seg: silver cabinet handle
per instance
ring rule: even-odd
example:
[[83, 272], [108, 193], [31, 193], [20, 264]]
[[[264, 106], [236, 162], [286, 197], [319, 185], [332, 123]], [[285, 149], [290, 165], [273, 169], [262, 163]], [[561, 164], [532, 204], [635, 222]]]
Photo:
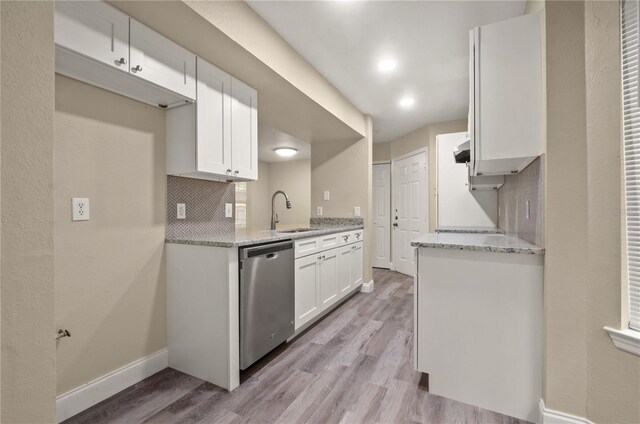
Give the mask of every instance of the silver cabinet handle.
[[348, 238], [350, 237], [346, 236], [343, 236], [344, 241], [348, 241]]
[[356, 238], [360, 238], [361, 234], [359, 233], [354, 234], [356, 235]]
[[127, 60], [123, 57], [121, 59], [120, 57], [119, 63], [125, 65], [123, 64], [127, 64]]
[[234, 173], [236, 175], [240, 174], [239, 173], [239, 170], [235, 170]]
[[142, 70], [142, 67], [139, 65], [137, 65], [137, 66], [132, 69], [139, 72], [143, 71]]
[[226, 172], [228, 174], [229, 174], [233, 171], [231, 169], [227, 169]]

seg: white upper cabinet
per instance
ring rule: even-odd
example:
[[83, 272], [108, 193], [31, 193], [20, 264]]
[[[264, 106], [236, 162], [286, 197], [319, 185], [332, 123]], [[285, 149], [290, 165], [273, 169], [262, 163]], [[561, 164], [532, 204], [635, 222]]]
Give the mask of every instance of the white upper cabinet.
[[505, 175], [519, 172], [543, 152], [542, 123], [542, 62], [540, 14], [534, 13], [477, 28], [471, 31], [470, 85], [469, 129], [471, 140], [471, 175]]
[[55, 16], [54, 35], [56, 43], [76, 52], [113, 67], [127, 71], [129, 58], [129, 17], [117, 9], [103, 2], [95, 1], [55, 1]]
[[256, 90], [233, 77], [231, 88], [231, 95], [232, 99], [231, 114], [232, 156], [232, 160], [234, 177], [251, 180], [257, 179], [258, 173], [258, 141], [257, 130], [258, 126], [257, 115], [257, 94]]
[[55, 6], [54, 38], [56, 45], [56, 72], [61, 74], [164, 109], [192, 103], [195, 98], [195, 55], [166, 38], [135, 21], [117, 9], [102, 1], [81, 1], [57, 0]]
[[135, 20], [131, 18], [130, 25], [130, 71], [139, 77], [153, 83], [190, 98], [196, 98], [196, 56], [184, 48]]
[[197, 112], [196, 125], [197, 148], [196, 150], [198, 171], [206, 173], [224, 175], [231, 175], [232, 170], [231, 124], [231, 116], [230, 112], [231, 104], [231, 76], [218, 68], [198, 58], [197, 65], [197, 99], [196, 108]]
[[203, 179], [233, 181], [246, 181], [258, 179], [257, 112], [257, 95], [255, 90], [218, 68], [198, 57], [197, 62], [197, 90], [196, 103], [189, 106], [173, 109], [167, 112], [166, 124], [167, 144], [167, 174]]

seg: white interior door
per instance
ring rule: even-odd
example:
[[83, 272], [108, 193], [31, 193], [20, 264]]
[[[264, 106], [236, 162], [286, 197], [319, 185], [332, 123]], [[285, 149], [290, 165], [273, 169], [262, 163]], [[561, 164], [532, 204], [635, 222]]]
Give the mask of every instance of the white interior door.
[[372, 267], [390, 268], [390, 230], [391, 222], [390, 217], [391, 209], [390, 184], [391, 164], [374, 164], [373, 169], [373, 232]]
[[409, 157], [394, 161], [393, 170], [393, 246], [393, 264], [396, 271], [413, 276], [416, 268], [414, 249], [410, 246], [411, 241], [427, 231], [428, 214], [427, 199], [427, 157], [426, 152], [421, 152]]

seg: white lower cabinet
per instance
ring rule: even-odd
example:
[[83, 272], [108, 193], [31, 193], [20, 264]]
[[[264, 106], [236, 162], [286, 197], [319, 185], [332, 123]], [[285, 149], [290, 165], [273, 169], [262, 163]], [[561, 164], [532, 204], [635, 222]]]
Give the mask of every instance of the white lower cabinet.
[[[345, 246], [332, 248], [297, 258], [295, 262], [295, 329], [298, 330], [345, 297], [363, 282], [363, 242], [359, 241]], [[319, 246], [321, 241], [328, 237], [324, 236], [316, 239], [302, 240], [296, 242], [296, 246], [300, 245]], [[343, 233], [335, 235], [336, 240], [342, 240]]]
[[351, 255], [351, 276], [352, 286], [356, 286], [363, 283], [363, 242], [358, 242], [353, 245], [353, 249]]
[[319, 259], [314, 255], [295, 259], [295, 328], [297, 329], [311, 320], [319, 313], [320, 305], [318, 290], [318, 279]]
[[352, 255], [353, 249], [353, 245], [348, 245], [337, 249], [339, 250], [338, 259], [338, 271], [337, 275], [338, 285], [338, 289], [341, 295], [350, 291], [353, 286], [353, 282], [351, 272]]
[[319, 270], [320, 277], [319, 278], [320, 297], [321, 303], [321, 309], [324, 309], [338, 300], [338, 281], [337, 277], [338, 267], [338, 261], [339, 249], [333, 249], [323, 253], [319, 262], [320, 265]]

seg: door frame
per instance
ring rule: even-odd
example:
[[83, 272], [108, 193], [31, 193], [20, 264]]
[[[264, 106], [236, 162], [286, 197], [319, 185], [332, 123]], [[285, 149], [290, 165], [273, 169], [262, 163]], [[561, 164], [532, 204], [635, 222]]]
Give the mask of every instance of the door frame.
[[[389, 206], [388, 215], [389, 247], [388, 245], [389, 256], [388, 260], [387, 267], [382, 267], [382, 269], [387, 269], [393, 270], [392, 257], [393, 244], [392, 237], [392, 224], [391, 215], [393, 210], [392, 203], [392, 198], [393, 176], [392, 178], [393, 170], [393, 165], [391, 160], [382, 160], [378, 161], [372, 161], [372, 170], [374, 165], [389, 165]], [[375, 245], [372, 244], [371, 252], [371, 256], [372, 266], [373, 268], [373, 261]], [[374, 238], [373, 231], [372, 233], [372, 239]], [[374, 209], [372, 205], [372, 212]], [[372, 198], [373, 200], [373, 193]]]
[[425, 207], [426, 230], [430, 229], [429, 228], [429, 155], [428, 146], [424, 147], [396, 157], [392, 157], [391, 162], [391, 213], [390, 217], [391, 223], [391, 236], [390, 241], [391, 245], [390, 256], [390, 270], [395, 270], [395, 254], [396, 238], [393, 224], [394, 220], [393, 219], [395, 208], [394, 182], [395, 166], [396, 162], [423, 153], [425, 154], [425, 162], [426, 166], [425, 175], [425, 181], [427, 193], [426, 197], [427, 203]]

